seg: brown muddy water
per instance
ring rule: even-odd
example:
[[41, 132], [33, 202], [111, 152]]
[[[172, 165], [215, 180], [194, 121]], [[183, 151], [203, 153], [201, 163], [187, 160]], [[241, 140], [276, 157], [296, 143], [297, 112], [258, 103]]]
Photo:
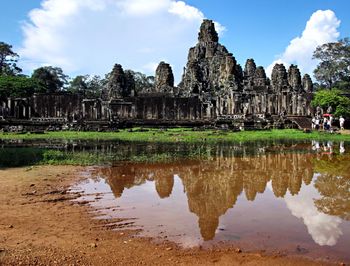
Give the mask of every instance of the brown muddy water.
[[350, 261], [350, 145], [345, 143], [320, 142], [294, 143], [286, 145], [267, 144], [255, 145], [222, 145], [218, 147], [203, 148], [207, 155], [197, 159], [180, 158], [169, 162], [115, 162], [109, 165], [87, 168], [85, 181], [72, 187], [72, 191], [82, 193], [81, 201], [88, 201], [93, 208], [97, 218], [104, 219], [123, 218], [122, 222], [113, 226], [118, 228], [142, 229], [138, 235], [173, 241], [184, 247], [202, 246], [207, 247], [221, 243], [237, 246], [247, 251], [279, 252], [290, 255], [298, 255], [321, 259]]

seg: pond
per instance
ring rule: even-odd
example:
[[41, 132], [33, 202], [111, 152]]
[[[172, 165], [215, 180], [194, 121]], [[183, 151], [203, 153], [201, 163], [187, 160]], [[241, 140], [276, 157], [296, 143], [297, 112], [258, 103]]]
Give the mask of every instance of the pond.
[[207, 246], [224, 241], [248, 250], [281, 251], [290, 254], [301, 254], [316, 258], [349, 260], [350, 234], [350, 157], [348, 144], [340, 143], [322, 143], [314, 142], [310, 144], [303, 143], [266, 145], [257, 145], [256, 149], [239, 145], [215, 147], [207, 147], [207, 157], [200, 159], [181, 159], [170, 162], [158, 162], [138, 163], [128, 162], [116, 163], [111, 166], [94, 168], [87, 171], [88, 180], [77, 186], [73, 190], [83, 191], [84, 195], [80, 200], [91, 200], [91, 205], [98, 210], [98, 216], [102, 219], [125, 218], [118, 228], [142, 229], [140, 235], [168, 239], [186, 247], [202, 245]]
[[304, 256], [332, 260], [350, 261], [350, 143], [338, 142], [314, 142], [260, 142], [210, 145], [178, 144], [113, 143], [109, 142], [81, 143], [17, 143], [15, 149], [11, 143], [3, 143], [3, 149], [21, 151], [37, 149], [37, 161], [42, 160], [44, 151], [56, 149], [64, 154], [89, 153], [108, 160], [100, 160], [101, 164], [86, 168], [84, 181], [73, 186], [71, 190], [82, 194], [78, 201], [89, 201], [98, 219], [123, 219], [120, 223], [110, 224], [114, 229], [141, 229], [138, 234], [142, 236], [173, 241], [184, 247], [204, 246], [209, 247], [219, 244], [234, 245], [248, 251], [279, 252], [283, 254]]

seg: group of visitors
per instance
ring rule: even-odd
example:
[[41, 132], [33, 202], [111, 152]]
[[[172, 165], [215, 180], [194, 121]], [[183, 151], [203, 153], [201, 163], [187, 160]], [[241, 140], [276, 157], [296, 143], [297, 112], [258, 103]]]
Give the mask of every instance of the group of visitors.
[[[319, 116], [316, 115], [316, 116], [312, 118], [312, 129], [317, 130], [323, 129], [323, 130], [327, 131], [331, 131], [333, 130], [332, 125], [334, 118], [332, 115], [324, 116], [323, 118]], [[343, 130], [344, 130], [344, 126], [345, 120], [341, 115], [339, 119], [340, 129]]]

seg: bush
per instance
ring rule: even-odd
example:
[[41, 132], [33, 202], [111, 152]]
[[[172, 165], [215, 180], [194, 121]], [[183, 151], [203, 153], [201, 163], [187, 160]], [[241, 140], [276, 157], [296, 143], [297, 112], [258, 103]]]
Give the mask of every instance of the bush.
[[323, 90], [317, 91], [312, 102], [312, 106], [315, 107], [319, 106], [325, 110], [326, 109], [330, 106], [331, 106], [333, 110], [333, 115], [338, 116], [350, 117], [350, 99], [347, 97], [342, 95], [342, 91], [335, 89], [331, 89], [333, 90]]

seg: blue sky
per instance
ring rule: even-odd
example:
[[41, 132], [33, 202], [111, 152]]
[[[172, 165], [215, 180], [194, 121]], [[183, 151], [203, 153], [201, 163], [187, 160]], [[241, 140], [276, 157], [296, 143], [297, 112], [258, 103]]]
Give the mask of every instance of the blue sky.
[[[22, 59], [21, 63], [27, 74], [40, 65], [56, 65], [61, 67], [72, 76], [79, 74], [103, 74], [109, 71], [116, 62], [120, 63], [126, 68], [130, 68], [151, 74], [159, 60], [168, 61], [173, 67], [177, 81], [179, 81], [182, 69], [186, 62], [188, 47], [195, 45], [199, 23], [203, 17], [213, 19], [226, 29], [220, 33], [220, 40], [243, 66], [247, 58], [254, 58], [257, 64], [267, 68], [276, 60], [281, 60], [287, 64], [296, 63], [305, 71], [311, 71], [315, 64], [310, 62], [312, 43], [304, 44], [312, 37], [318, 39], [316, 44], [349, 36], [350, 28], [350, 21], [347, 13], [350, 9], [350, 0], [315, 0], [311, 1], [299, 0], [290, 1], [274, 0], [265, 1], [255, 0], [247, 1], [225, 0], [218, 1], [208, 0], [185, 0], [184, 2], [176, 0], [114, 0], [115, 6], [98, 4], [91, 0], [46, 0], [46, 7], [41, 7], [42, 0], [3, 0], [0, 21], [0, 40], [12, 44]], [[308, 31], [308, 35], [295, 42], [294, 46], [287, 48], [293, 39], [300, 38], [310, 18], [317, 10], [330, 10], [335, 13], [318, 13], [313, 20], [317, 25]], [[334, 30], [319, 38], [310, 32], [330, 28]], [[29, 16], [29, 12], [36, 7], [42, 10]]]

